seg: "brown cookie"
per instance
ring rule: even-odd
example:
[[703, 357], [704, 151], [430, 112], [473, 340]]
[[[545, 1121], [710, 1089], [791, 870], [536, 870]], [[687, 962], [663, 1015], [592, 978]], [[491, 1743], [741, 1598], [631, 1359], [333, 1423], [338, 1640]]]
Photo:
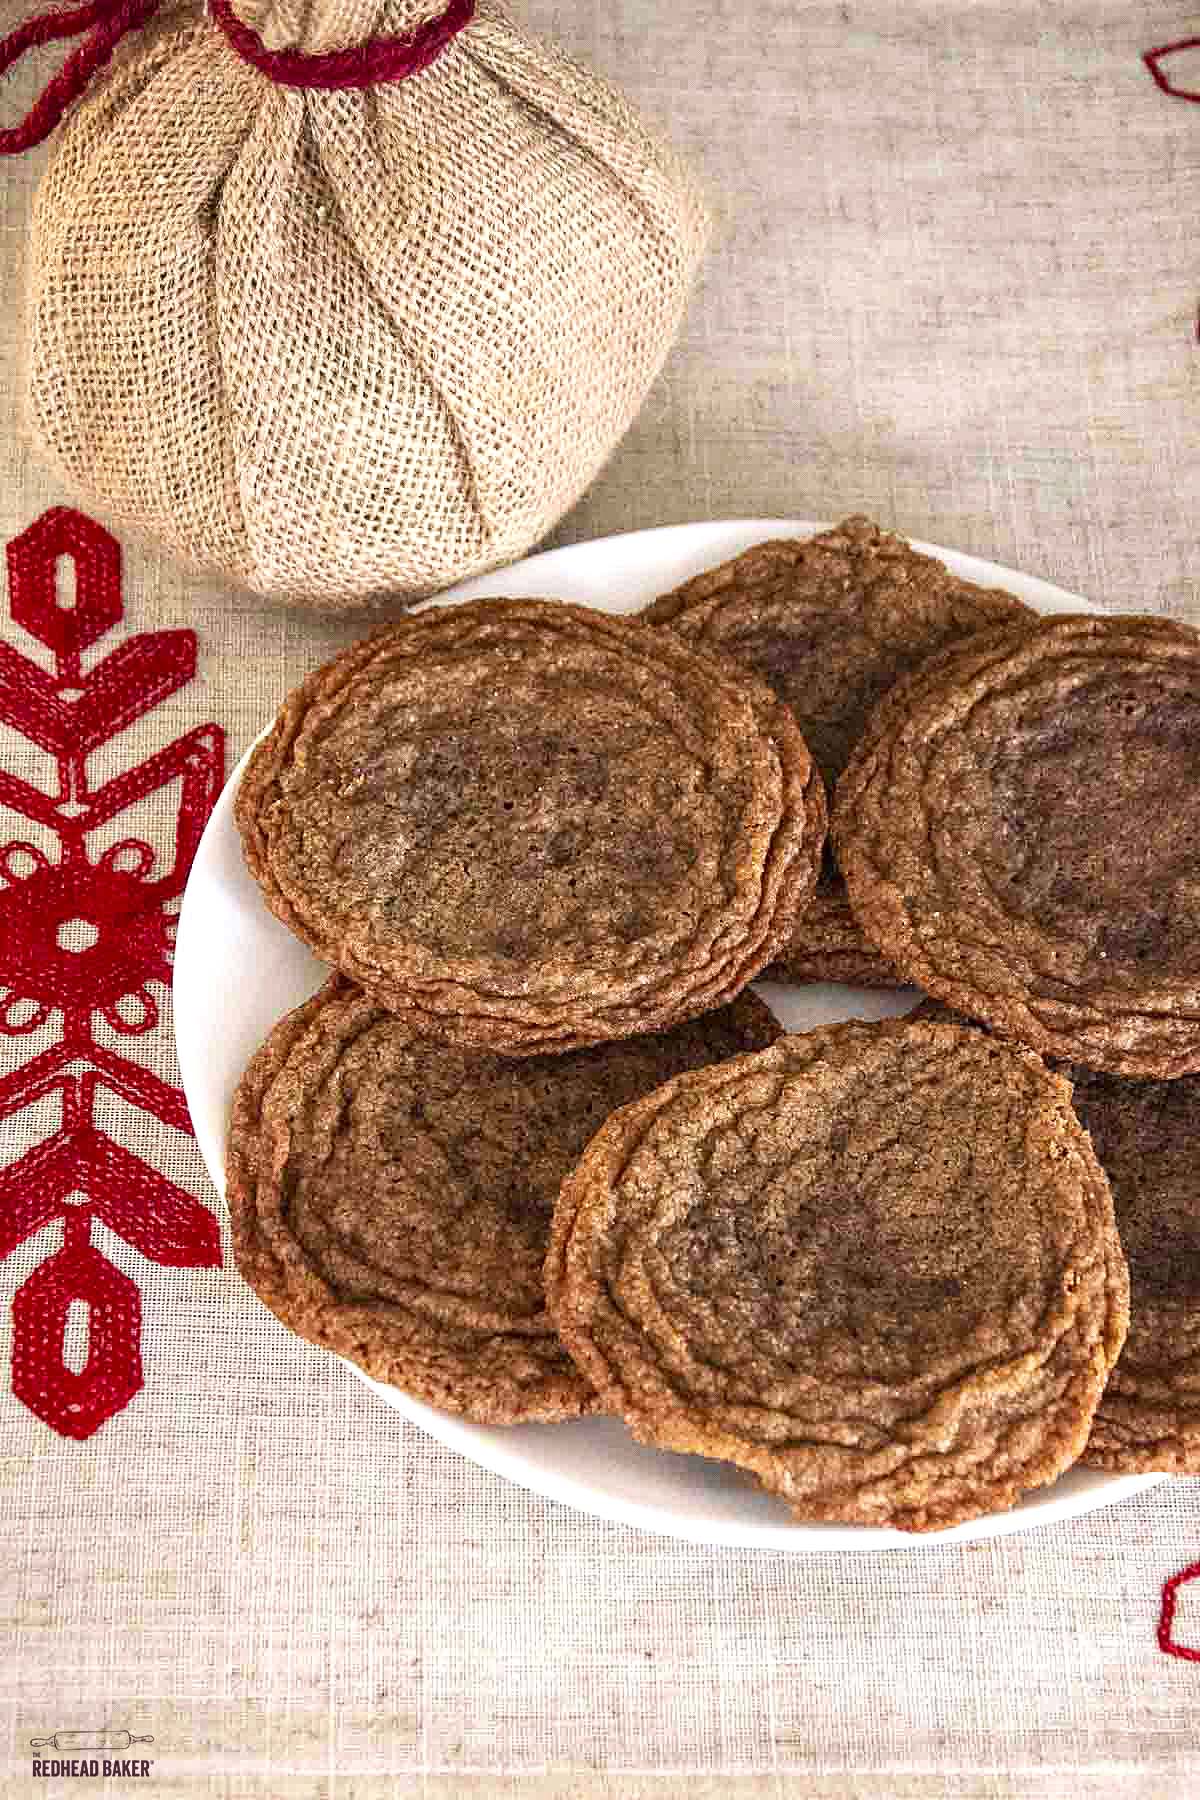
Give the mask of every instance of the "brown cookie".
[[773, 1042], [780, 1030], [769, 1010], [752, 994], [663, 1036], [634, 1038], [561, 1057], [516, 1060], [417, 1041], [403, 1024], [338, 976], [315, 997], [281, 1022], [249, 1065], [235, 1096], [227, 1157], [227, 1194], [239, 1267], [266, 1304], [289, 1328], [431, 1404], [489, 1423], [558, 1420], [597, 1410], [595, 1395], [562, 1349], [546, 1311], [542, 1275], [552, 1207], [561, 1180], [607, 1114], [683, 1071]]
[[1130, 1333], [1101, 1401], [1083, 1460], [1093, 1466], [1119, 1472], [1164, 1471], [1200, 1475], [1200, 1156], [1200, 1075], [1172, 1081], [1132, 1080], [1076, 1066], [1071, 1071], [1076, 1112], [1089, 1134], [1112, 1187], [1118, 1230], [1130, 1266]]
[[1200, 1070], [1200, 632], [1164, 619], [1067, 615], [942, 653], [884, 698], [839, 785], [833, 833], [852, 904], [864, 930], [905, 976], [948, 1004], [1045, 1054], [1127, 1075], [1173, 1077]]
[[[979, 631], [1035, 617], [1012, 594], [970, 584], [865, 518], [857, 516], [807, 541], [767, 541], [657, 600], [641, 615], [647, 622], [665, 625], [697, 647], [731, 656], [763, 677], [792, 709], [831, 795], [876, 703], [893, 684], [942, 647]], [[774, 978], [796, 982], [831, 980], [893, 987], [902, 980], [857, 927], [831, 852], [827, 851], [816, 898], [800, 919], [789, 944], [768, 971]]]
[[[1200, 1157], [1200, 1076], [1167, 1081], [1129, 1079], [1076, 1065], [1057, 1064], [1055, 1068], [1073, 1083], [1073, 1104], [1110, 1182], [1117, 1226], [1131, 1275], [1129, 1332], [1096, 1414], [1082, 1462], [1114, 1472], [1165, 1471], [1200, 1475]], [[960, 1019], [940, 1002], [927, 1001], [909, 1017]]]
[[1128, 1284], [1106, 1180], [1070, 1105], [1070, 1089], [1033, 1055], [968, 1029], [896, 1020], [877, 1025], [853, 1022], [783, 1039], [772, 1048], [672, 1082], [613, 1116], [592, 1141], [559, 1195], [546, 1271], [547, 1293], [562, 1339], [609, 1409], [622, 1414], [639, 1440], [736, 1462], [789, 1502], [796, 1516], [930, 1531], [1012, 1505], [1025, 1490], [1052, 1480], [1081, 1454], [1100, 1393], [1126, 1332]]
[[335, 658], [294, 693], [249, 763], [235, 806], [247, 861], [273, 911], [318, 953], [425, 1035], [515, 1056], [565, 1050], [672, 1025], [710, 1010], [742, 990], [782, 946], [815, 885], [825, 828], [823, 788], [793, 717], [764, 684], [639, 623], [548, 600], [491, 600], [432, 609], [399, 622]]

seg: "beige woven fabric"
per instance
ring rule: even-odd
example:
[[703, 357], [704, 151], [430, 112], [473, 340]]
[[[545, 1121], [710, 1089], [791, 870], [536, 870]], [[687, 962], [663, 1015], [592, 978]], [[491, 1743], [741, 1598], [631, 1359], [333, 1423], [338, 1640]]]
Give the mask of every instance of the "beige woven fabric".
[[[166, 1272], [105, 1235], [104, 1248], [143, 1288], [147, 1389], [86, 1444], [65, 1443], [0, 1392], [1, 1788], [17, 1796], [91, 1791], [30, 1777], [29, 1738], [104, 1724], [156, 1736], [154, 1780], [120, 1789], [220, 1800], [661, 1800], [685, 1793], [695, 1800], [1164, 1800], [1200, 1790], [1199, 1667], [1161, 1656], [1154, 1635], [1162, 1579], [1200, 1554], [1200, 1482], [1180, 1480], [1074, 1523], [980, 1545], [843, 1558], [710, 1551], [591, 1521], [481, 1473], [379, 1406], [350, 1374], [276, 1325], [232, 1272]], [[1160, 96], [1138, 60], [1141, 49], [1200, 29], [1200, 13], [1158, 0], [828, 0], [602, 5], [596, 0], [519, 0], [520, 19], [620, 83], [697, 168], [720, 213], [718, 236], [681, 338], [630, 437], [559, 533], [562, 540], [691, 518], [737, 515], [835, 517], [860, 508], [913, 535], [991, 556], [1102, 600], [1200, 619], [1200, 365], [1195, 337], [1200, 110]], [[238, 752], [301, 673], [351, 636], [351, 628], [269, 609], [130, 546], [123, 631], [191, 623], [201, 636], [201, 677], [110, 752], [125, 761], [206, 717], [222, 719]], [[0, 526], [8, 537], [63, 494], [35, 465], [16, 423], [16, 322], [37, 157], [0, 175]], [[208, 1195], [193, 1146], [125, 1113], [110, 1128], [185, 1184]], [[53, 1226], [0, 1265], [0, 1331], [17, 1284], [58, 1240]], [[1180, 1602], [1179, 1629], [1200, 1643], [1200, 1595]], [[17, 1154], [25, 1136], [0, 1126], [0, 1155]], [[0, 84], [0, 120], [14, 117], [18, 97]]]
[[[702, 204], [681, 164], [612, 89], [510, 22], [490, 2], [420, 78], [362, 92], [279, 88], [238, 58], [214, 24], [189, 6], [123, 54], [65, 127], [34, 207], [30, 267], [29, 417], [47, 457], [81, 496], [197, 564], [272, 598], [337, 609], [387, 594], [417, 596], [520, 555], [567, 511], [628, 427], [674, 338], [707, 228]], [[314, 52], [408, 32], [442, 9], [430, 0], [251, 0], [244, 13], [270, 43]]]

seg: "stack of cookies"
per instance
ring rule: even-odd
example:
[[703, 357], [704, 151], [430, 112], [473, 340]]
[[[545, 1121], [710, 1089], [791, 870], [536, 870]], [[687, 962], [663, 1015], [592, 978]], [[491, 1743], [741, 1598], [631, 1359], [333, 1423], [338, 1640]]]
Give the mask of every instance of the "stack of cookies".
[[[973, 587], [860, 518], [814, 540], [765, 544], [624, 620], [554, 601], [487, 601], [424, 611], [340, 655], [294, 693], [251, 760], [236, 803], [246, 859], [270, 906], [333, 970], [324, 989], [274, 1030], [237, 1090], [228, 1149], [228, 1196], [242, 1272], [285, 1324], [428, 1402], [491, 1424], [618, 1413], [643, 1442], [730, 1460], [787, 1501], [796, 1515], [932, 1530], [1006, 1506], [1082, 1457], [1107, 1468], [1200, 1468], [1189, 1305], [1200, 1286], [1200, 1196], [1186, 1142], [1200, 1053], [1200, 636], [1174, 624], [1087, 617], [1040, 621], [1010, 595]], [[922, 985], [944, 1010], [876, 1025], [852, 1022], [788, 1038], [749, 984], [764, 971], [778, 980]]]

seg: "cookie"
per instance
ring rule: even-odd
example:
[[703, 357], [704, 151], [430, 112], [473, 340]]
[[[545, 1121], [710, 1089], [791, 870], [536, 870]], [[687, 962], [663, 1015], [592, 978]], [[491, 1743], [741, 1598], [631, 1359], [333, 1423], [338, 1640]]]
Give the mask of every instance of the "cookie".
[[[1082, 1462], [1114, 1472], [1162, 1471], [1200, 1475], [1200, 1162], [1195, 1151], [1200, 1138], [1200, 1076], [1161, 1081], [1124, 1078], [1077, 1065], [1054, 1065], [1073, 1085], [1073, 1108], [1088, 1133], [1112, 1189], [1115, 1218], [1130, 1274], [1130, 1320], [1127, 1338], [1099, 1405]], [[938, 1002], [925, 1002], [910, 1018], [959, 1018]]]
[[238, 1264], [261, 1298], [288, 1327], [427, 1402], [490, 1424], [560, 1420], [597, 1410], [594, 1393], [560, 1346], [546, 1311], [541, 1275], [552, 1207], [561, 1180], [607, 1114], [683, 1071], [772, 1043], [780, 1030], [769, 1010], [752, 994], [663, 1036], [635, 1038], [559, 1057], [514, 1060], [415, 1040], [403, 1023], [337, 976], [315, 997], [279, 1024], [247, 1069], [235, 1097], [228, 1147], [227, 1192]]
[[641, 624], [568, 604], [535, 600], [491, 600], [431, 609], [392, 625], [317, 671], [290, 699], [250, 761], [235, 804], [246, 860], [273, 911], [315, 951], [426, 1036], [515, 1056], [561, 1051], [668, 1027], [717, 1007], [741, 991], [781, 948], [815, 885], [826, 825], [823, 788], [795, 721], [764, 684]]
[[638, 1440], [738, 1463], [806, 1520], [838, 1520], [927, 1532], [1011, 1506], [1025, 1490], [1052, 1480], [1082, 1452], [1099, 1396], [1126, 1332], [1128, 1284], [1106, 1180], [1070, 1105], [1070, 1089], [1032, 1054], [963, 1028], [898, 1020], [830, 1026], [673, 1082], [613, 1115], [592, 1141], [560, 1192], [546, 1270], [547, 1292], [561, 1338], [609, 1410], [622, 1414]]
[[1170, 620], [1066, 615], [942, 653], [884, 698], [839, 784], [833, 829], [837, 853], [859, 923], [906, 977], [950, 1005], [1046, 1055], [1131, 1076], [1172, 1078], [1200, 1070], [1200, 633]]
[[1111, 1182], [1119, 1234], [1130, 1267], [1130, 1332], [1099, 1406], [1083, 1461], [1092, 1466], [1119, 1472], [1165, 1471], [1200, 1475], [1200, 1158], [1200, 1076], [1171, 1081], [1133, 1080], [1079, 1067], [1068, 1072], [1074, 1083], [1074, 1107]]
[[[697, 647], [730, 656], [762, 676], [792, 709], [831, 795], [878, 699], [936, 650], [972, 634], [1034, 617], [1014, 595], [970, 584], [865, 518], [856, 516], [808, 541], [767, 541], [655, 601], [641, 616], [649, 623], [664, 625]], [[769, 971], [774, 978], [801, 983], [826, 980], [895, 987], [902, 980], [857, 927], [831, 852], [827, 852], [815, 901], [802, 915], [788, 945]]]

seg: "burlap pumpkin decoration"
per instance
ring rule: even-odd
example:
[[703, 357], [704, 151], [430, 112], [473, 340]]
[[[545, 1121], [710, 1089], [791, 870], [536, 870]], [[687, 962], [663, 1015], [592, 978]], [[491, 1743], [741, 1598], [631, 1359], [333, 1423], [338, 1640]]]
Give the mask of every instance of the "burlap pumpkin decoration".
[[[501, 5], [418, 0], [213, 0], [211, 17], [190, 4], [144, 26], [154, 0], [101, 0], [139, 26], [67, 119], [35, 203], [30, 261], [29, 421], [43, 453], [92, 505], [262, 596], [330, 609], [424, 594], [518, 556], [545, 533], [586, 487], [632, 420], [674, 336], [707, 229], [703, 207], [683, 167], [607, 85], [517, 27]], [[419, 48], [416, 73], [379, 80], [380, 47]]]

